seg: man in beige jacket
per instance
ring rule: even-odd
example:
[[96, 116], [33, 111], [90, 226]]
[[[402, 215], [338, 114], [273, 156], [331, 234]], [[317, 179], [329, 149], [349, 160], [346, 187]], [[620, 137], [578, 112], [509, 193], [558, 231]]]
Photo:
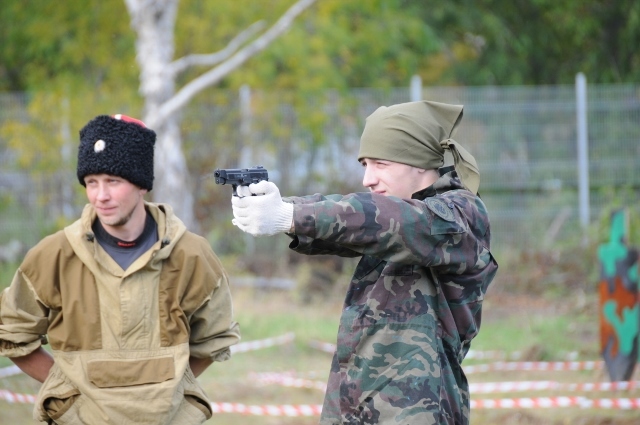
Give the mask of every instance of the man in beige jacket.
[[[10, 286], [0, 296], [0, 355], [10, 358], [26, 373], [42, 383], [34, 410], [34, 419], [59, 424], [200, 424], [212, 416], [210, 402], [195, 378], [214, 362], [230, 358], [230, 346], [239, 341], [239, 329], [234, 320], [227, 276], [219, 260], [205, 239], [188, 231], [168, 205], [151, 203], [143, 200], [153, 183], [153, 152], [156, 134], [139, 120], [120, 115], [101, 115], [88, 122], [80, 132], [77, 175], [89, 199], [79, 220], [62, 230], [45, 238], [27, 253]], [[49, 342], [50, 352], [41, 346]]]

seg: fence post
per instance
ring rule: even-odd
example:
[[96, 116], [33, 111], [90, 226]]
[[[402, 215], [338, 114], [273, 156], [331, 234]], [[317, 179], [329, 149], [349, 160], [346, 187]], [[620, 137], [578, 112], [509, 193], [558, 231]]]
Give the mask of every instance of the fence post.
[[[249, 85], [243, 84], [239, 90], [240, 125], [241, 144], [241, 148], [238, 167], [245, 167], [259, 165], [254, 163], [253, 140], [251, 136], [252, 128], [252, 118], [251, 99], [252, 93]], [[254, 256], [256, 251], [256, 247], [255, 238], [247, 233], [243, 235], [245, 241], [246, 253], [250, 258]]]
[[421, 77], [418, 75], [413, 75], [411, 79], [410, 88], [410, 99], [413, 103], [413, 101], [418, 101], [422, 100], [422, 84]]
[[244, 83], [239, 90], [240, 123], [240, 134], [242, 138], [241, 145], [242, 146], [239, 160], [241, 166], [253, 166], [253, 156], [253, 146], [251, 134], [252, 119], [251, 100], [251, 88]]
[[579, 216], [583, 231], [583, 243], [587, 243], [587, 228], [589, 224], [590, 216], [589, 205], [589, 171], [588, 148], [587, 109], [587, 92], [586, 77], [582, 72], [576, 75], [575, 85], [576, 89], [577, 133], [578, 171], [579, 205]]

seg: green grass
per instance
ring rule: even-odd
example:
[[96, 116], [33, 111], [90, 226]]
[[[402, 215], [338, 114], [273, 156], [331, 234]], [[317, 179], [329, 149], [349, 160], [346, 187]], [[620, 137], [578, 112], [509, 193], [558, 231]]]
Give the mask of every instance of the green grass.
[[569, 353], [576, 353], [579, 359], [593, 359], [599, 355], [599, 342], [598, 338], [599, 326], [595, 312], [574, 312], [570, 313], [544, 311], [538, 312], [519, 309], [515, 305], [513, 313], [508, 316], [493, 317], [491, 308], [493, 304], [487, 300], [484, 311], [484, 315], [486, 319], [483, 323], [479, 334], [472, 343], [472, 349], [483, 351], [495, 350], [509, 353], [527, 351], [536, 351], [538, 357], [532, 360], [547, 361], [562, 360]]
[[[309, 347], [310, 340], [334, 343], [340, 312], [342, 294], [308, 304], [299, 302], [294, 292], [276, 291], [260, 291], [243, 288], [232, 288], [236, 315], [245, 342], [275, 337], [291, 332], [295, 333], [295, 341], [291, 344], [234, 354], [230, 361], [214, 364], [198, 378], [213, 402], [241, 403], [249, 405], [322, 404], [323, 393], [315, 388], [292, 388], [276, 385], [261, 385], [254, 374], [266, 372], [292, 373], [322, 383], [326, 383], [332, 355]], [[526, 355], [526, 360], [539, 361], [557, 361], [570, 352], [576, 352], [580, 360], [598, 360], [598, 319], [593, 298], [586, 300], [586, 307], [576, 308], [569, 303], [552, 303], [546, 300], [523, 295], [517, 296], [500, 293], [497, 288], [488, 294], [480, 333], [470, 348], [477, 351], [496, 350], [508, 353], [520, 352]], [[630, 424], [639, 417], [638, 411], [606, 410], [586, 411], [578, 408], [473, 410], [472, 425], [516, 424], [555, 425], [574, 423], [594, 425], [607, 423]], [[575, 372], [564, 371], [560, 372], [497, 372], [468, 374], [469, 382], [526, 381], [550, 380], [571, 383], [608, 381], [603, 371], [589, 371]], [[294, 425], [316, 425], [319, 417], [296, 417], [254, 416], [235, 414], [217, 414], [209, 423], [220, 425]], [[577, 395], [593, 398], [640, 397], [640, 390], [613, 393], [558, 393], [538, 392], [503, 394], [480, 394], [472, 397], [488, 399]], [[33, 425], [31, 418], [32, 405], [12, 404], [0, 400], [0, 422], [15, 425]], [[23, 375], [0, 379], [0, 389], [35, 394], [39, 385], [34, 381]], [[488, 363], [492, 360], [466, 360], [465, 365]], [[0, 366], [8, 365], [6, 359], [1, 359]]]

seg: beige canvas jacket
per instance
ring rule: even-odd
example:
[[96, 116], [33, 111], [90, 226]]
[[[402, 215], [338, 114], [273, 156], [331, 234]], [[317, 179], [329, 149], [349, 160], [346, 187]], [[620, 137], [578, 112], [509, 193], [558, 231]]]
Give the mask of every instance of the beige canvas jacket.
[[63, 230], [45, 238], [27, 253], [10, 286], [2, 294], [0, 301], [0, 356], [15, 357], [29, 354], [48, 339], [55, 362], [39, 393], [34, 412], [35, 419], [60, 424], [199, 424], [211, 417], [210, 402], [189, 368], [189, 356], [222, 361], [230, 357], [229, 347], [239, 341], [239, 326], [233, 321], [231, 300], [226, 273], [205, 239], [188, 231], [167, 205], [147, 203], [146, 207], [156, 220], [160, 240], [124, 272], [96, 241], [90, 227], [96, 215], [90, 204], [86, 206], [80, 219]]

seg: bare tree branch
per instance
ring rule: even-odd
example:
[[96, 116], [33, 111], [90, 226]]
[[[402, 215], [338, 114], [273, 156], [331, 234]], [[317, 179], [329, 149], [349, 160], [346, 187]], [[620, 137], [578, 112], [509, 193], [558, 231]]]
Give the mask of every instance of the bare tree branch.
[[190, 82], [181, 89], [171, 98], [164, 103], [153, 117], [153, 122], [149, 122], [149, 126], [153, 128], [156, 123], [160, 122], [184, 106], [197, 94], [204, 89], [219, 82], [224, 77], [239, 67], [250, 58], [266, 48], [272, 42], [290, 27], [296, 17], [313, 4], [317, 0], [300, 0], [285, 12], [275, 24], [261, 36], [235, 54], [223, 63]]
[[248, 40], [265, 27], [265, 21], [258, 21], [251, 25], [231, 40], [225, 48], [217, 52], [209, 54], [194, 54], [186, 56], [175, 61], [171, 64], [168, 71], [173, 79], [181, 72], [192, 66], [200, 65], [201, 66], [213, 66], [225, 60], [235, 52]]

